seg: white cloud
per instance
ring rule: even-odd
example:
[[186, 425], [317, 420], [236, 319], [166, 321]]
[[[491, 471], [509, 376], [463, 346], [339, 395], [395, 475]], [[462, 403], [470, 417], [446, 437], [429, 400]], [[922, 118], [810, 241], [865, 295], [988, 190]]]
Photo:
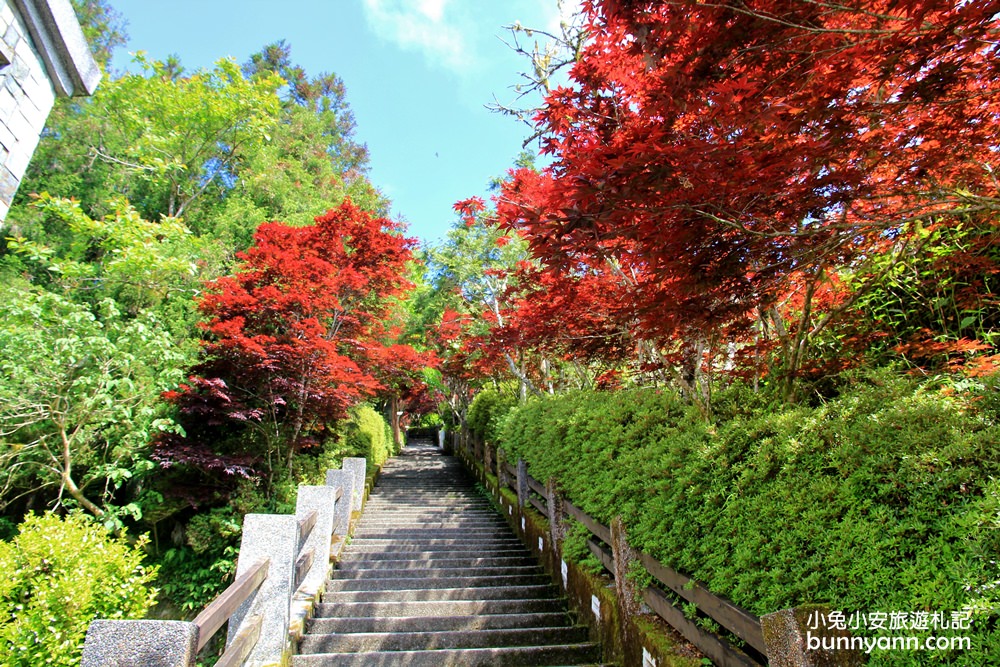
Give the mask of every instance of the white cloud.
[[582, 0], [564, 0], [558, 4], [555, 0], [549, 0], [543, 5], [545, 18], [544, 28], [553, 35], [561, 35], [560, 25], [562, 22], [571, 23], [574, 16], [582, 11]]
[[364, 0], [365, 16], [372, 29], [381, 37], [396, 44], [402, 48], [422, 52], [431, 63], [459, 73], [468, 71], [474, 61], [464, 27], [459, 17], [448, 11], [452, 0]]

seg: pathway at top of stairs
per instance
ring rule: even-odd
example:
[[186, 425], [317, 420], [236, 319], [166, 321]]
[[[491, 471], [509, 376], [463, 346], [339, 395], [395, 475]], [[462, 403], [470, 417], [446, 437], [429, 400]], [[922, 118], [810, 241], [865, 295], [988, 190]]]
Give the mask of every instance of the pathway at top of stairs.
[[389, 666], [458, 667], [570, 666], [591, 665], [600, 659], [600, 648], [587, 640], [587, 629], [573, 625], [559, 592], [500, 516], [476, 490], [459, 461], [427, 443], [414, 443], [387, 463], [369, 499], [351, 543], [346, 548], [293, 660], [293, 667]]

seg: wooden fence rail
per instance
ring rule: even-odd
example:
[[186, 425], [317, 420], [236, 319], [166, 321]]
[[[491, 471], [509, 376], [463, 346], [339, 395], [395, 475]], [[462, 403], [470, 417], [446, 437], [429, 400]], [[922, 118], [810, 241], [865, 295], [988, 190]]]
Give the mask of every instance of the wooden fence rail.
[[239, 607], [257, 591], [266, 578], [270, 564], [270, 559], [263, 559], [257, 561], [249, 570], [239, 577], [221, 594], [202, 611], [193, 621], [198, 629], [197, 651], [201, 651], [218, 630], [225, 624]]

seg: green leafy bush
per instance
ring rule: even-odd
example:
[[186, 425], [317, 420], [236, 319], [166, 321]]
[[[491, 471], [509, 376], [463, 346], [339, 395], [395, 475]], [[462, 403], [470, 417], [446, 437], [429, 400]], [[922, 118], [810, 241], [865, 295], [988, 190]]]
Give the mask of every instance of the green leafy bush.
[[49, 514], [28, 517], [20, 526], [20, 533], [9, 542], [0, 542], [0, 648], [0, 663], [5, 667], [27, 667], [37, 665], [79, 665], [88, 624], [95, 618], [118, 619], [142, 617], [155, 600], [156, 591], [147, 586], [156, 575], [156, 568], [142, 565], [142, 543], [132, 548], [125, 540], [112, 538], [103, 527], [79, 515], [62, 518]]
[[955, 394], [882, 373], [853, 377], [841, 395], [818, 407], [770, 406], [763, 400], [746, 400], [742, 388], [719, 397], [721, 421], [708, 426], [674, 395], [650, 390], [570, 394], [536, 400], [512, 412], [503, 429], [502, 445], [527, 461], [535, 478], [555, 477], [573, 502], [604, 523], [621, 514], [635, 546], [759, 614], [813, 601], [846, 611], [975, 611], [973, 651], [950, 654], [883, 652], [871, 664], [908, 664], [938, 660], [950, 664], [981, 665], [990, 651], [1000, 651], [1000, 632], [996, 629], [1000, 579], [1000, 424], [992, 407], [995, 395]]
[[370, 468], [374, 466], [381, 466], [395, 451], [390, 426], [382, 416], [370, 406], [365, 403], [352, 410], [351, 417], [345, 426], [345, 435], [349, 453], [346, 456], [361, 456], [365, 457]]
[[470, 432], [488, 442], [496, 442], [499, 436], [499, 427], [504, 418], [518, 403], [517, 397], [512, 389], [501, 386], [484, 388], [476, 394], [469, 408], [467, 416], [467, 425]]

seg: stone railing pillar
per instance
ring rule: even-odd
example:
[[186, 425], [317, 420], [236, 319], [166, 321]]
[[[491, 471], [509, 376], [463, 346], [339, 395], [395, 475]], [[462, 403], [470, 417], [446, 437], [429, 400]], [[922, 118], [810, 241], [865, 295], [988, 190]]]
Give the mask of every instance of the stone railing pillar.
[[[300, 553], [313, 552], [312, 564], [299, 587], [303, 595], [314, 596], [320, 593], [329, 575], [331, 546], [331, 539], [338, 501], [336, 499], [336, 488], [329, 486], [300, 486], [298, 490], [296, 509], [296, 520], [303, 520], [313, 511], [317, 511], [317, 520], [310, 534], [300, 549]], [[346, 493], [338, 503], [347, 505]]]
[[197, 652], [198, 628], [194, 623], [177, 621], [128, 620], [94, 620], [89, 627], [80, 667], [127, 667], [138, 665], [153, 667], [188, 667], [194, 663]]
[[351, 512], [357, 512], [361, 510], [366, 490], [365, 486], [366, 482], [366, 470], [367, 462], [365, 458], [355, 457], [343, 459], [342, 465], [342, 469], [351, 473], [353, 480], [353, 484], [351, 497]]
[[246, 514], [244, 520], [236, 577], [240, 576], [259, 560], [270, 559], [268, 575], [256, 592], [234, 612], [229, 621], [227, 646], [233, 641], [244, 619], [259, 615], [263, 620], [259, 637], [245, 664], [249, 667], [261, 667], [284, 664], [289, 651], [289, 628], [290, 602], [294, 588], [295, 565], [300, 539], [297, 518], [291, 515]]
[[823, 605], [805, 605], [800, 607], [783, 610], [762, 616], [760, 620], [769, 663], [773, 667], [824, 667], [832, 665], [839, 667], [858, 667], [864, 664], [864, 655], [860, 650], [849, 648], [851, 634], [845, 629], [832, 628], [826, 621], [831, 610]]
[[354, 478], [350, 471], [344, 470], [328, 470], [326, 474], [326, 487], [339, 487], [343, 489], [341, 500], [336, 503], [334, 514], [334, 534], [341, 536], [348, 535], [351, 519], [351, 500], [353, 496]]

